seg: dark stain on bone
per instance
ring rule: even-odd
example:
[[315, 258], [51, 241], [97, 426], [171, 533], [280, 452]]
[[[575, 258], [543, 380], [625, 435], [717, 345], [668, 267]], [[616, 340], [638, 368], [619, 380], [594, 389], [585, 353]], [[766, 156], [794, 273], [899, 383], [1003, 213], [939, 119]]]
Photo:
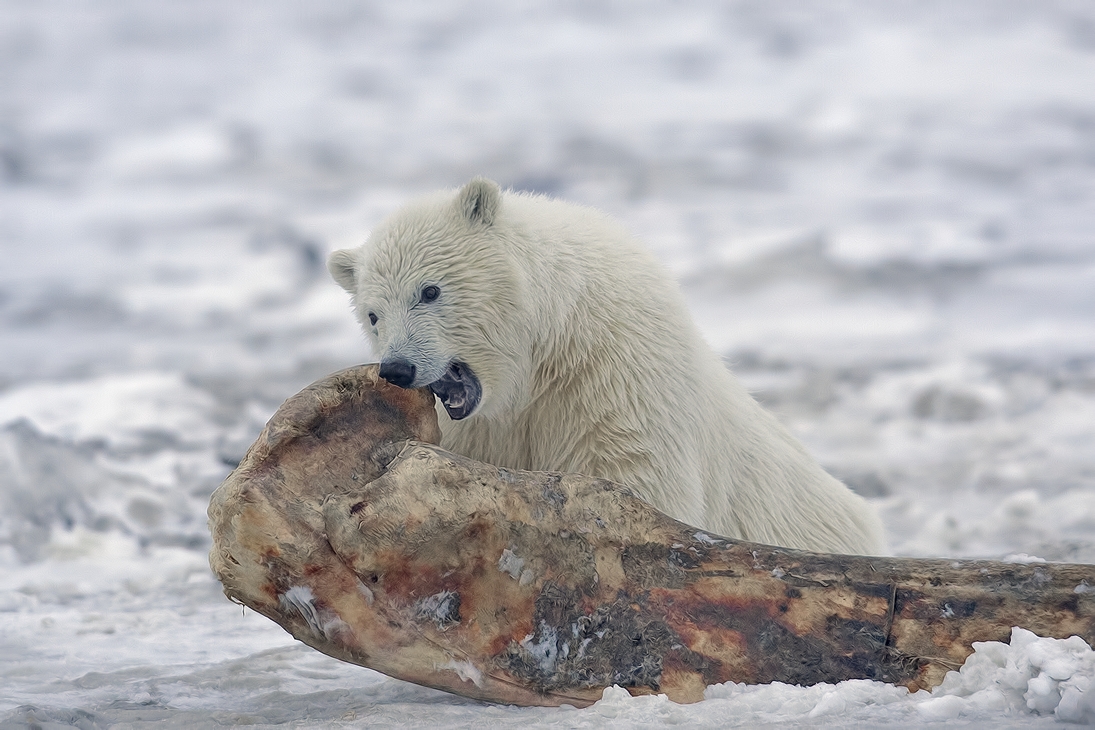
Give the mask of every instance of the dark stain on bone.
[[583, 610], [581, 591], [546, 582], [535, 604], [533, 632], [520, 640], [511, 640], [506, 649], [494, 659], [501, 667], [539, 692], [547, 692], [566, 687], [595, 687], [615, 684], [627, 688], [638, 688], [656, 692], [660, 690], [662, 674], [667, 660], [675, 667], [683, 667], [707, 677], [716, 677], [715, 662], [691, 650], [664, 619], [652, 615], [646, 608], [646, 599], [620, 592], [614, 601], [602, 604], [590, 613]]

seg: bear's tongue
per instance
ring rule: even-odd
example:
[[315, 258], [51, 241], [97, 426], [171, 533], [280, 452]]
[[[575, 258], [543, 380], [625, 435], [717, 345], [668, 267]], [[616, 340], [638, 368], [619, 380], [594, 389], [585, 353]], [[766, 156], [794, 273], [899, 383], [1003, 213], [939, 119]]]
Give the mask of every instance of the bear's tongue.
[[453, 361], [449, 366], [443, 376], [428, 387], [439, 398], [451, 419], [458, 420], [465, 418], [473, 412], [478, 405], [481, 397], [481, 387], [477, 378], [465, 363]]

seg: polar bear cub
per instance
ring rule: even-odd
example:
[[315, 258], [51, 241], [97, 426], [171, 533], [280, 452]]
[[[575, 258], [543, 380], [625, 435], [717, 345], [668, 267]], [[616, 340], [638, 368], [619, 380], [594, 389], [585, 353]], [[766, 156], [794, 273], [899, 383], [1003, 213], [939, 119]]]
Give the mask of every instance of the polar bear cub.
[[507, 468], [584, 473], [627, 485], [656, 508], [679, 520], [728, 537], [815, 551], [872, 554], [881, 548], [881, 525], [868, 504], [823, 470], [779, 422], [757, 404], [704, 341], [691, 319], [676, 285], [650, 253], [633, 240], [623, 228], [596, 211], [536, 195], [503, 191], [488, 179], [475, 178], [458, 191], [439, 192], [411, 203], [380, 224], [362, 247], [333, 252], [328, 264], [333, 277], [351, 296], [355, 312], [381, 361], [381, 375], [399, 387], [430, 387], [437, 396], [444, 449]]

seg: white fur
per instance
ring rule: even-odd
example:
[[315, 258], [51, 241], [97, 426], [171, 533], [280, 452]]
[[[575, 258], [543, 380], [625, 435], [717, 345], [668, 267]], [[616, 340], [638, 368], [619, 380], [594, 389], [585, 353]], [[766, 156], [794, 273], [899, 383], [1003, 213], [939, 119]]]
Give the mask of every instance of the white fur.
[[[690, 318], [677, 287], [655, 259], [615, 223], [593, 210], [538, 196], [500, 191], [494, 183], [478, 178], [459, 191], [439, 193], [410, 204], [383, 222], [362, 247], [335, 252], [329, 264], [333, 275], [353, 296], [355, 311], [382, 358], [401, 357], [417, 365], [416, 387], [438, 379], [453, 358], [467, 363], [482, 381], [483, 399], [475, 414], [455, 422], [438, 406], [443, 448], [509, 468], [585, 473], [628, 485], [654, 506], [679, 520], [729, 537], [816, 551], [869, 554], [880, 550], [881, 525], [866, 502], [820, 468], [793, 436], [751, 397], [706, 344]], [[442, 289], [435, 302], [419, 302], [419, 293], [429, 283]], [[368, 312], [378, 315], [377, 327], [369, 325]]]

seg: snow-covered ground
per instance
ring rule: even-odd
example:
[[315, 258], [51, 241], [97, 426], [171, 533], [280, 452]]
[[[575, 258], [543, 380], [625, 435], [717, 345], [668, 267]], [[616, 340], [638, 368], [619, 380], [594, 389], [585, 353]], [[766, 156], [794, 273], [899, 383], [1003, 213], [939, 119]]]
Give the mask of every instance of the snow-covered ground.
[[588, 710], [492, 707], [399, 682], [308, 650], [267, 620], [226, 602], [205, 563], [207, 498], [283, 398], [331, 370], [370, 359], [340, 289], [328, 280], [322, 262], [330, 250], [360, 242], [380, 216], [418, 192], [457, 185], [474, 174], [604, 208], [625, 221], [679, 276], [698, 323], [731, 366], [832, 471], [873, 501], [884, 518], [895, 555], [1095, 561], [1095, 6], [1083, 0], [796, 3], [628, 0], [533, 2], [212, 2], [0, 0], [0, 727], [42, 724], [203, 727], [244, 722], [304, 726], [611, 726], [916, 725], [961, 722], [977, 727], [1049, 725], [1063, 716], [1095, 723], [1095, 655], [1084, 645], [1017, 634], [1011, 645], [986, 645], [935, 696], [864, 681], [808, 688], [727, 685], [708, 689], [708, 700], [688, 707], [613, 690]]

